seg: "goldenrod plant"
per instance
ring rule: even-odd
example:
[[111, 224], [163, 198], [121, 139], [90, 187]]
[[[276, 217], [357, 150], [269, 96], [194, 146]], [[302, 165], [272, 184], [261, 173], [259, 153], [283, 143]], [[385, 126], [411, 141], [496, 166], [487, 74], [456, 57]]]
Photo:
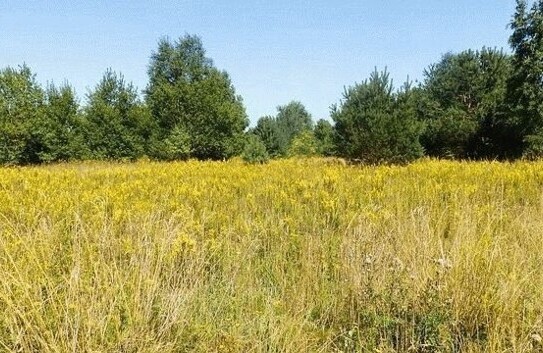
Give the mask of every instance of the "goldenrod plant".
[[477, 352], [534, 352], [541, 348], [543, 325], [543, 277], [541, 273], [541, 230], [543, 226], [543, 162], [481, 163], [422, 160], [409, 165], [371, 167], [341, 163], [342, 159], [296, 159], [249, 165], [241, 161], [160, 163], [145, 161], [128, 164], [94, 162], [0, 169], [0, 352]]

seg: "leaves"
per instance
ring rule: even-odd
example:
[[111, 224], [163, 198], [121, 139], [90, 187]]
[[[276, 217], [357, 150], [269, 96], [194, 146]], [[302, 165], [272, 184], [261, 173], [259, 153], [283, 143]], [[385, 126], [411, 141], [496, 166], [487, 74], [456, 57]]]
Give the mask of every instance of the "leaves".
[[449, 53], [443, 56], [439, 63], [431, 65], [425, 72], [425, 81], [419, 99], [420, 103], [417, 113], [425, 123], [427, 127], [421, 139], [427, 153], [432, 156], [458, 158], [493, 158], [505, 156], [508, 152], [504, 142], [504, 116], [503, 112], [507, 83], [511, 70], [511, 57], [502, 51], [484, 48], [479, 51], [468, 50], [455, 54]]
[[37, 83], [30, 69], [25, 65], [16, 70], [9, 67], [0, 71], [0, 164], [23, 164], [40, 162], [39, 154], [42, 149], [40, 137], [42, 127], [44, 100], [44, 93]]
[[541, 34], [543, 30], [543, 1], [536, 1], [528, 11], [526, 1], [518, 0], [515, 14], [510, 26], [514, 30], [509, 41], [514, 52], [513, 61], [513, 71], [507, 86], [507, 127], [510, 131], [511, 138], [517, 146], [513, 151], [515, 156], [519, 156], [526, 148], [530, 148], [527, 137], [531, 135], [537, 135], [539, 130], [543, 127], [543, 38]]
[[260, 164], [265, 163], [269, 160], [269, 156], [264, 144], [257, 135], [252, 134], [248, 134], [247, 139], [242, 155], [242, 157], [245, 162], [253, 164], [260, 163]]
[[104, 159], [135, 159], [144, 155], [145, 151], [145, 131], [148, 126], [146, 114], [142, 104], [138, 98], [137, 91], [131, 83], [126, 83], [123, 76], [108, 69], [93, 92], [88, 95], [88, 105], [85, 112], [89, 144], [93, 158]]
[[168, 136], [173, 129], [180, 128], [188, 133], [191, 147], [190, 151], [191, 157], [202, 159], [218, 159], [229, 158], [236, 152], [238, 141], [247, 126], [248, 122], [242, 100], [236, 93], [228, 74], [215, 68], [211, 59], [207, 58], [201, 40], [195, 36], [187, 35], [173, 43], [166, 39], [160, 41], [158, 51], [152, 55], [149, 71], [150, 83], [146, 90], [146, 99], [159, 130], [157, 134], [159, 139]]
[[[422, 151], [419, 141], [421, 127], [410, 110], [406, 106], [404, 96], [394, 93], [392, 83], [386, 71], [380, 73], [376, 70], [371, 74], [369, 79], [345, 90], [344, 98], [340, 105], [332, 108], [332, 117], [336, 124], [338, 152], [341, 156], [370, 163], [400, 163], [412, 160], [422, 155]], [[406, 96], [409, 92], [403, 92]]]
[[269, 154], [276, 157], [279, 157], [288, 155], [288, 151], [291, 144], [295, 138], [304, 132], [312, 130], [313, 124], [311, 116], [307, 111], [304, 105], [298, 101], [292, 101], [287, 104], [277, 107], [277, 114], [275, 117], [271, 116], [266, 116], [259, 119], [253, 132], [261, 139], [266, 147]]

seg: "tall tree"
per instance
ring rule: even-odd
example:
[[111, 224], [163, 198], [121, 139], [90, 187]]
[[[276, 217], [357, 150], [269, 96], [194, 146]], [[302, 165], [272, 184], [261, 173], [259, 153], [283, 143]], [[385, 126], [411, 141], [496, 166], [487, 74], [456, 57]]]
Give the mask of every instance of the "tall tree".
[[316, 124], [314, 128], [314, 135], [317, 141], [317, 149], [319, 154], [323, 156], [330, 156], [334, 155], [336, 151], [335, 142], [335, 130], [333, 125], [329, 121], [324, 119], [320, 119]]
[[150, 66], [148, 72], [150, 81], [146, 91], [146, 100], [159, 129], [154, 138], [160, 148], [160, 141], [168, 139], [173, 132], [186, 134], [189, 146], [183, 146], [183, 149], [188, 149], [191, 156], [201, 159], [220, 159], [227, 158], [239, 152], [240, 141], [248, 122], [241, 97], [237, 95], [228, 74], [215, 68], [211, 59], [207, 57], [201, 41], [199, 37], [187, 35], [174, 42], [164, 39], [159, 42], [158, 50], [152, 54]]
[[40, 162], [40, 153], [43, 149], [39, 136], [39, 132], [43, 119], [44, 91], [37, 83], [29, 67], [24, 65], [16, 69], [8, 67], [0, 71], [0, 164], [17, 164], [36, 163]]
[[45, 162], [56, 161], [65, 161], [81, 159], [88, 157], [88, 150], [84, 135], [82, 117], [80, 113], [79, 104], [74, 89], [67, 83], [59, 87], [52, 84], [46, 88], [45, 117], [41, 138], [43, 142], [44, 149], [40, 154], [40, 159]]
[[388, 73], [375, 70], [367, 81], [349, 88], [345, 91], [343, 100], [339, 106], [332, 106], [332, 117], [336, 124], [338, 152], [340, 156], [352, 159], [357, 159], [367, 163], [402, 163], [410, 161], [422, 155], [422, 149], [419, 142], [419, 137], [421, 129], [420, 123], [408, 112], [404, 111], [403, 106], [398, 100], [398, 96], [394, 92], [393, 86]]
[[543, 155], [543, 115], [543, 0], [536, 1], [528, 11], [527, 1], [517, 0], [516, 12], [510, 25], [513, 31], [509, 41], [514, 52], [513, 61], [513, 73], [508, 84], [507, 105], [510, 111], [510, 118], [508, 122], [508, 128], [511, 132], [509, 147], [512, 155], [517, 156], [521, 153]]
[[431, 65], [425, 72], [424, 90], [423, 95], [418, 94], [420, 113], [427, 125], [422, 141], [427, 153], [433, 156], [463, 158], [492, 158], [504, 155], [503, 147], [504, 133], [503, 124], [505, 116], [502, 114], [507, 84], [511, 69], [511, 61], [508, 55], [499, 50], [483, 48], [479, 51], [468, 50], [457, 54], [449, 53], [443, 56], [439, 63]]
[[114, 159], [134, 159], [142, 156], [145, 152], [146, 138], [149, 134], [150, 118], [146, 108], [140, 100], [136, 89], [132, 84], [125, 81], [123, 76], [111, 70], [107, 70], [97, 87], [88, 96], [88, 103], [85, 112], [89, 145], [93, 158]]

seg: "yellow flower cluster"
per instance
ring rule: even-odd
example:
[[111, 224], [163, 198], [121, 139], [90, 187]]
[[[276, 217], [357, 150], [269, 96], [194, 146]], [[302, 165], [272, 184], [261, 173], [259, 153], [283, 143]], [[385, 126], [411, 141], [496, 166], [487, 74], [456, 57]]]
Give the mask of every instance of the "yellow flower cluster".
[[[0, 346], [7, 351], [292, 351], [340, 351], [347, 342], [354, 351], [380, 350], [382, 345], [400, 351], [431, 346], [436, 351], [446, 351], [447, 344], [473, 343], [470, 351], [528, 349], [531, 336], [543, 334], [541, 240], [543, 205], [543, 162], [481, 163], [424, 160], [405, 166], [374, 167], [333, 163], [324, 159], [275, 160], [266, 165], [246, 165], [240, 161], [159, 163], [144, 161], [130, 164], [86, 163], [0, 169], [0, 312]], [[429, 338], [415, 336], [424, 329]]]

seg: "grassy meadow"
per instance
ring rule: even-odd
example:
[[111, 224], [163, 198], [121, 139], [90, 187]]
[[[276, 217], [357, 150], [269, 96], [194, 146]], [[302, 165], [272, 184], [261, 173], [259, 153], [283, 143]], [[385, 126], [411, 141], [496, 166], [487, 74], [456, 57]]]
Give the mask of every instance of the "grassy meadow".
[[246, 165], [239, 161], [164, 163], [142, 162], [127, 164], [87, 163], [0, 169], [0, 352], [469, 352], [535, 352], [543, 350], [543, 162], [479, 163], [424, 160], [407, 166], [377, 167], [347, 166], [331, 159], [271, 161], [268, 165]]

